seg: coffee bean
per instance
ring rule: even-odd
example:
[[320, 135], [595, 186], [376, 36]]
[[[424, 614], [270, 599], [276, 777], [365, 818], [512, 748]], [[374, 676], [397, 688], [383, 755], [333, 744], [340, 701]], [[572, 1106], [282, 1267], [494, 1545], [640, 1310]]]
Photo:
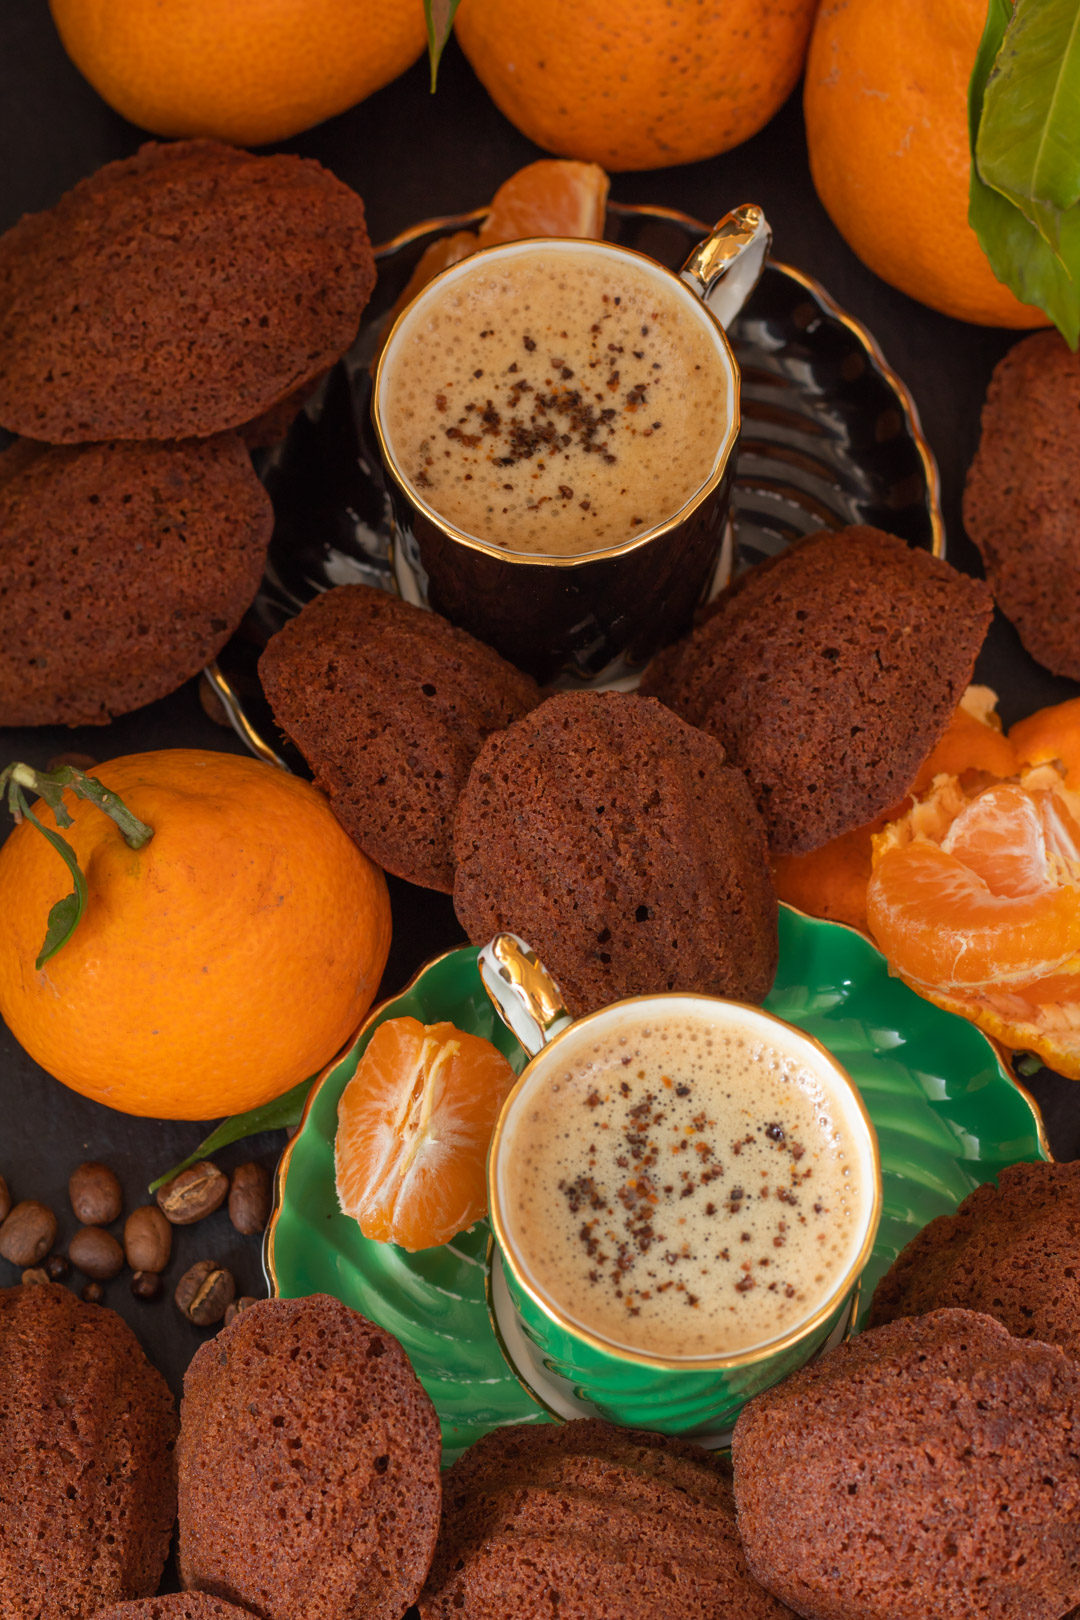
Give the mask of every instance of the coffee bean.
[[66, 1257], [58, 1253], [51, 1253], [44, 1262], [44, 1267], [50, 1280], [59, 1281], [67, 1277], [71, 1267]]
[[258, 1302], [255, 1296], [240, 1296], [229, 1305], [224, 1315], [224, 1326], [229, 1326], [235, 1317], [252, 1305]]
[[123, 1243], [128, 1266], [135, 1272], [161, 1273], [170, 1260], [172, 1244], [172, 1225], [156, 1205], [144, 1205], [133, 1210], [126, 1219], [123, 1231]]
[[68, 1257], [71, 1263], [86, 1276], [99, 1281], [109, 1280], [118, 1275], [124, 1264], [124, 1251], [115, 1237], [101, 1227], [86, 1225], [79, 1229], [68, 1244]]
[[35, 1200], [24, 1200], [14, 1205], [0, 1227], [0, 1256], [21, 1268], [36, 1266], [49, 1252], [55, 1241], [58, 1229], [55, 1215], [49, 1207]]
[[97, 1162], [86, 1162], [77, 1167], [69, 1179], [68, 1189], [72, 1210], [82, 1226], [103, 1227], [118, 1219], [121, 1213], [123, 1201], [121, 1185], [116, 1175], [108, 1166]]
[[248, 1162], [237, 1167], [232, 1176], [228, 1198], [228, 1211], [231, 1222], [237, 1231], [245, 1235], [253, 1235], [262, 1232], [269, 1218], [271, 1201], [269, 1172], [260, 1163]]
[[12, 1206], [12, 1202], [8, 1186], [4, 1177], [0, 1174], [0, 1224], [5, 1220]]
[[95, 1280], [85, 1284], [81, 1291], [80, 1296], [84, 1303], [97, 1304], [101, 1302], [104, 1292], [102, 1284]]
[[21, 1275], [21, 1282], [25, 1285], [36, 1285], [49, 1283], [50, 1279], [47, 1271], [42, 1268], [30, 1268], [24, 1270]]
[[226, 1199], [229, 1188], [229, 1180], [211, 1161], [203, 1161], [183, 1171], [160, 1188], [156, 1195], [158, 1206], [173, 1225], [193, 1224], [217, 1210]]
[[132, 1294], [138, 1299], [145, 1301], [152, 1301], [160, 1295], [162, 1288], [162, 1278], [157, 1272], [146, 1270], [137, 1270], [133, 1275], [130, 1286]]
[[195, 1263], [181, 1278], [174, 1295], [176, 1304], [183, 1314], [197, 1326], [209, 1326], [221, 1321], [235, 1296], [235, 1282], [230, 1272], [218, 1266], [212, 1261], [206, 1260]]

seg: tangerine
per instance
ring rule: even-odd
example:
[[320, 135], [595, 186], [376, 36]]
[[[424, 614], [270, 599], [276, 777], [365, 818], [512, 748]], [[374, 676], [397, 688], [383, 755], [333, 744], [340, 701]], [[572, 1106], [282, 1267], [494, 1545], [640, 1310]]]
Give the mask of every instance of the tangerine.
[[1022, 303], [995, 275], [968, 220], [970, 165], [967, 93], [986, 14], [986, 0], [907, 0], [824, 0], [816, 17], [806, 65], [804, 108], [811, 176], [819, 197], [837, 229], [860, 259], [887, 283], [941, 312], [967, 321], [1007, 327], [1031, 327], [1050, 324], [1042, 310]]
[[49, 5], [64, 48], [78, 68], [109, 105], [140, 127], [164, 136], [211, 136], [246, 146], [281, 141], [349, 108], [403, 73], [420, 55], [427, 40], [423, 0], [185, 0], [52, 0]]
[[[108, 815], [69, 791], [63, 796], [73, 824], [62, 831], [88, 882], [86, 911], [70, 938], [39, 970], [35, 966], [50, 909], [72, 889], [68, 869], [38, 830], [24, 819], [0, 849], [0, 1012], [16, 1038], [45, 1070], [78, 1092], [129, 1114], [203, 1120], [258, 1107], [304, 1079], [333, 1058], [354, 1032], [374, 997], [388, 953], [392, 923], [384, 875], [359, 850], [335, 819], [324, 796], [310, 784], [263, 762], [237, 755], [191, 750], [171, 750], [117, 758], [92, 772], [154, 831], [148, 844], [134, 852]], [[40, 800], [32, 809], [47, 827], [57, 823]]]
[[523, 7], [518, 0], [461, 0], [453, 26], [466, 57], [497, 106], [516, 127], [546, 151], [603, 164], [608, 170], [651, 169], [708, 158], [745, 141], [772, 117], [795, 86], [802, 67], [816, 0], [701, 0], [694, 5], [648, 0], [621, 9], [597, 0], [535, 0]]
[[1030, 1048], [1064, 1073], [1080, 1079], [1080, 797], [1065, 785], [1061, 771], [1051, 764], [1024, 771], [1016, 780], [997, 782], [969, 793], [955, 777], [939, 777], [930, 795], [873, 839], [873, 873], [866, 893], [869, 930], [895, 972], [926, 998], [963, 1014], [1008, 1046]]
[[337, 1194], [343, 1212], [356, 1218], [365, 1237], [392, 1242], [412, 1252], [444, 1243], [487, 1213], [485, 1162], [496, 1119], [516, 1077], [509, 1061], [489, 1042], [443, 1021], [427, 1027], [412, 1017], [399, 1017], [378, 1025], [339, 1101], [335, 1154]]

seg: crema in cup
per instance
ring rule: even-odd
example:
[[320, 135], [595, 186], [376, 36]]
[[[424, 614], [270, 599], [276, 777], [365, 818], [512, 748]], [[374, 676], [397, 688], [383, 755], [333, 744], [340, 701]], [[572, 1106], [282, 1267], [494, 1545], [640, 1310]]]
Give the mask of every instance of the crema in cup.
[[506, 1117], [497, 1168], [502, 1244], [529, 1290], [573, 1325], [612, 1346], [669, 1360], [733, 1355], [783, 1338], [822, 1307], [850, 1279], [876, 1205], [875, 1167], [863, 1115], [814, 1048], [771, 1038], [752, 1022], [695, 1012], [692, 998], [670, 1013], [640, 1012], [631, 1006], [564, 1038], [535, 1082], [516, 1093]]
[[388, 451], [403, 482], [444, 521], [470, 537], [514, 551], [568, 557], [617, 546], [672, 519], [714, 474], [726, 433], [733, 372], [714, 319], [692, 293], [628, 254], [614, 262], [610, 255], [571, 244], [549, 247], [533, 242], [529, 252], [482, 255], [423, 294], [398, 325], [380, 376], [380, 419]]

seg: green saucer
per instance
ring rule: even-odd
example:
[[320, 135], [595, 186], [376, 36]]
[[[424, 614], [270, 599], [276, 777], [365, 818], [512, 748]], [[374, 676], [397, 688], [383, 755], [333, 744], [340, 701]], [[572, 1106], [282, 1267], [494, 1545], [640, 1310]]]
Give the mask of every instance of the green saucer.
[[[989, 1041], [967, 1021], [931, 1005], [889, 975], [884, 959], [864, 937], [844, 926], [813, 919], [781, 906], [779, 972], [765, 1007], [819, 1039], [848, 1069], [864, 1096], [879, 1137], [884, 1187], [883, 1217], [861, 1293], [860, 1316], [865, 1316], [877, 1280], [903, 1246], [934, 1216], [952, 1210], [975, 1186], [993, 1179], [1006, 1163], [1050, 1157], [1036, 1105], [1005, 1071]], [[366, 1238], [336, 1204], [333, 1153], [338, 1100], [376, 1026], [387, 1018], [411, 1014], [427, 1024], [445, 1019], [492, 1040], [520, 1071], [527, 1056], [496, 1016], [479, 979], [475, 947], [450, 952], [424, 968], [408, 988], [372, 1013], [349, 1052], [320, 1079], [278, 1169], [275, 1208], [267, 1234], [266, 1265], [272, 1293], [288, 1298], [327, 1291], [388, 1329], [401, 1341], [441, 1418], [445, 1463], [493, 1427], [515, 1422], [550, 1420], [547, 1411], [525, 1390], [503, 1356], [487, 1310], [487, 1222], [482, 1222], [446, 1246], [413, 1254]]]

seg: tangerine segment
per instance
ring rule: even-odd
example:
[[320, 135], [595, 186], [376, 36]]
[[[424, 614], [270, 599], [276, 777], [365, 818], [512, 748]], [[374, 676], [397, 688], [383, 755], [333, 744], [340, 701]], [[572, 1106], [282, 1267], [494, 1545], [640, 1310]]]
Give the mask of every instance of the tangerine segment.
[[987, 883], [946, 850], [929, 843], [917, 843], [887, 852], [875, 867], [866, 896], [869, 930], [895, 970], [903, 976], [944, 987], [976, 987], [988, 983], [1023, 982], [1055, 972], [1075, 954], [1080, 940], [1080, 887], [1074, 882], [1067, 889], [1047, 890], [1018, 897], [994, 894]]
[[1078, 801], [1052, 767], [1041, 767], [1015, 782], [997, 783], [969, 797], [955, 778], [940, 778], [931, 796], [874, 839], [874, 866], [866, 900], [870, 930], [896, 972], [906, 978], [943, 989], [1020, 988], [1060, 972], [1080, 951], [1080, 828], [1077, 823]]
[[365, 1237], [397, 1244], [410, 1252], [442, 1244], [486, 1214], [486, 1156], [498, 1114], [516, 1078], [510, 1063], [490, 1042], [443, 1022], [426, 1027], [412, 1017], [387, 1020], [377, 1028], [339, 1102], [335, 1154], [337, 1194], [343, 1212], [356, 1218]]

